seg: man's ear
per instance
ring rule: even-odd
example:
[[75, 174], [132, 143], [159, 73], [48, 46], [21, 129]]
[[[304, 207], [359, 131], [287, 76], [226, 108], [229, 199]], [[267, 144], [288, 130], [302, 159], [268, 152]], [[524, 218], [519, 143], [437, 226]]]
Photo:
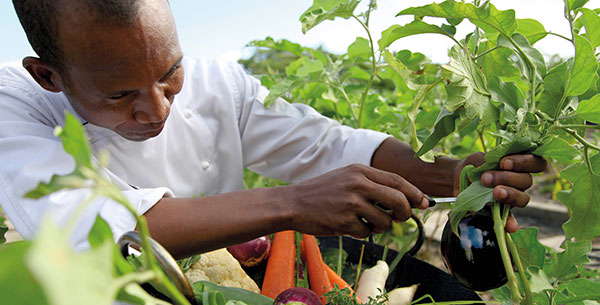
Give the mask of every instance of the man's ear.
[[23, 66], [30, 74], [39, 85], [45, 89], [52, 92], [58, 92], [62, 91], [62, 82], [60, 76], [55, 69], [51, 67], [39, 58], [33, 57], [25, 57], [22, 62]]

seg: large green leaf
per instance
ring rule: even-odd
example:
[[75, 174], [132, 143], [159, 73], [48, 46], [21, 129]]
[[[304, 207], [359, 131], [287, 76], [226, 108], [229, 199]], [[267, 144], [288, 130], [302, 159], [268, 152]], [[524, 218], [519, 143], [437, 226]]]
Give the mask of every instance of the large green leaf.
[[[519, 33], [516, 33], [511, 36], [512, 41], [507, 38], [508, 37], [502, 36], [498, 37], [497, 44], [514, 50], [519, 57], [526, 56], [532, 64], [536, 67], [537, 71], [537, 75], [540, 79], [544, 77], [547, 73], [547, 69], [544, 57], [542, 53], [538, 50], [532, 47], [530, 43], [526, 37]], [[523, 53], [518, 52], [519, 48]]]
[[579, 35], [574, 35], [575, 45], [575, 57], [570, 70], [570, 75], [565, 95], [570, 96], [574, 96], [583, 94], [590, 88], [596, 79], [595, 76], [598, 64], [597, 63], [593, 48], [588, 40]]
[[498, 168], [500, 160], [507, 155], [531, 152], [536, 146], [536, 144], [532, 142], [531, 138], [522, 136], [513, 136], [512, 141], [503, 143], [488, 151], [485, 156], [485, 163], [469, 173], [469, 180], [474, 181], [479, 180], [484, 172]]
[[524, 106], [524, 98], [522, 93], [514, 82], [504, 82], [497, 76], [491, 76], [488, 82], [488, 86], [492, 97], [492, 102], [498, 105], [501, 112], [500, 119], [500, 123], [504, 124], [507, 122], [515, 122], [517, 119], [517, 110]]
[[578, 240], [590, 240], [600, 235], [600, 204], [600, 175], [598, 174], [600, 167], [600, 153], [592, 156], [590, 161], [593, 167], [593, 171], [589, 169], [581, 163], [573, 165], [563, 171], [561, 174], [564, 178], [571, 181], [573, 185], [573, 190], [557, 192], [557, 199], [567, 207], [569, 211], [570, 219], [563, 224], [563, 229], [567, 238], [575, 238]]
[[538, 228], [534, 227], [523, 229], [511, 234], [511, 236], [518, 250], [519, 256], [525, 269], [532, 266], [543, 268], [546, 255], [546, 248], [538, 241]]
[[534, 293], [538, 293], [550, 290], [550, 291], [555, 289], [550, 282], [550, 280], [546, 274], [545, 274], [544, 270], [536, 266], [532, 266], [526, 270], [530, 274], [531, 278], [529, 281], [531, 291]]
[[346, 19], [351, 17], [360, 0], [315, 0], [310, 8], [301, 15], [300, 20], [302, 24], [302, 32], [305, 33], [320, 23], [326, 20], [332, 20], [337, 17], [345, 18]]
[[480, 180], [476, 180], [463, 191], [459, 195], [449, 215], [452, 231], [457, 232], [458, 225], [461, 219], [470, 211], [479, 211], [484, 207], [486, 203], [493, 201], [493, 188], [490, 188], [483, 185]]
[[248, 46], [258, 47], [262, 47], [289, 52], [297, 56], [301, 56], [303, 52], [303, 47], [296, 43], [290, 42], [289, 40], [283, 39], [276, 41], [272, 37], [268, 37], [263, 40], [256, 40], [249, 42]]
[[499, 11], [490, 3], [481, 7], [477, 7], [470, 3], [459, 2], [452, 0], [448, 0], [438, 4], [436, 3], [418, 7], [407, 8], [396, 15], [404, 15], [427, 16], [449, 18], [467, 18], [473, 23], [487, 32], [500, 32], [509, 37], [517, 28], [517, 24], [514, 10]]
[[381, 37], [378, 42], [379, 48], [380, 51], [386, 48], [398, 39], [409, 36], [419, 34], [431, 33], [440, 34], [447, 36], [452, 37], [452, 35], [440, 27], [435, 25], [429, 24], [419, 20], [415, 20], [405, 25], [393, 25], [387, 29], [382, 32]]
[[[584, 278], [578, 278], [570, 281], [566, 283], [560, 284], [558, 288], [561, 291], [567, 291], [569, 295], [558, 294], [555, 299], [555, 304], [566, 304], [570, 303], [574, 300], [587, 300], [587, 302], [581, 302], [581, 304], [598, 304], [597, 302], [600, 301], [600, 282], [599, 282]], [[591, 300], [597, 301], [595, 303]]]
[[568, 0], [568, 2], [570, 10], [574, 10], [582, 7], [590, 0]]
[[596, 123], [600, 123], [600, 93], [591, 98], [580, 102], [577, 108], [577, 115], [581, 118], [587, 121]]
[[551, 158], [561, 162], [569, 163], [570, 162], [579, 155], [579, 151], [575, 148], [569, 143], [565, 140], [559, 137], [555, 137], [553, 138], [549, 138], [533, 151], [533, 154], [548, 158]]
[[592, 10], [586, 8], [582, 8], [578, 10], [583, 14], [583, 23], [585, 27], [586, 31], [586, 37], [594, 49], [600, 45], [600, 17], [597, 13]]
[[74, 158], [77, 166], [83, 166], [88, 168], [92, 168], [91, 157], [91, 153], [88, 142], [83, 126], [76, 117], [69, 113], [66, 113], [65, 118], [65, 123], [64, 127], [57, 127], [54, 133], [62, 139], [64, 150]]
[[25, 261], [26, 254], [31, 248], [31, 241], [19, 241], [0, 246], [0, 303], [5, 304], [31, 304], [42, 305], [49, 304], [43, 291], [26, 266]]
[[347, 53], [350, 58], [359, 58], [368, 59], [370, 58], [372, 54], [371, 52], [371, 48], [368, 40], [362, 37], [357, 37], [355, 41], [348, 47], [348, 51]]
[[417, 157], [420, 157], [432, 149], [441, 139], [450, 134], [455, 130], [455, 122], [458, 116], [455, 114], [448, 111], [444, 107], [438, 116], [435, 123], [433, 130], [424, 142], [416, 154]]
[[517, 19], [518, 28], [517, 32], [525, 36], [531, 45], [542, 39], [547, 36], [547, 32], [542, 24], [538, 21], [534, 19]]
[[309, 77], [300, 77], [293, 75], [289, 75], [286, 79], [276, 84], [271, 87], [268, 95], [264, 101], [265, 108], [269, 106], [278, 98], [289, 92], [294, 89], [300, 87], [304, 85], [309, 81]]
[[551, 69], [544, 78], [544, 90], [541, 95], [537, 107], [540, 110], [546, 113], [555, 119], [568, 104], [568, 103], [559, 104], [563, 99], [566, 89], [569, 71], [568, 70], [569, 63], [566, 61]]
[[587, 240], [575, 242], [567, 241], [565, 243], [565, 250], [557, 255], [551, 270], [552, 270], [550, 275], [559, 281], [579, 272], [577, 267], [590, 262], [588, 255], [592, 248], [591, 241]]
[[60, 230], [50, 219], [46, 219], [41, 225], [38, 235], [32, 245], [25, 258], [27, 267], [39, 283], [47, 296], [50, 303], [63, 305], [76, 304], [104, 305], [112, 302], [116, 296], [119, 287], [113, 284], [114, 280], [112, 263], [114, 244], [111, 240], [87, 252], [76, 253], [70, 246], [67, 232]]

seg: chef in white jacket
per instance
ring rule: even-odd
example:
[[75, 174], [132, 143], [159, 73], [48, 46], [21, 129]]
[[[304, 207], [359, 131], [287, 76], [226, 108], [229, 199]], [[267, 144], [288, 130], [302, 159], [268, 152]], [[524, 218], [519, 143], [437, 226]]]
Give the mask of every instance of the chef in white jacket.
[[[152, 236], [178, 258], [241, 242], [258, 236], [289, 229], [320, 235], [349, 235], [361, 237], [388, 229], [392, 221], [406, 220], [411, 214], [411, 207], [427, 208], [425, 194], [447, 196], [456, 194], [457, 175], [466, 164], [479, 164], [483, 155], [476, 154], [464, 160], [438, 158], [435, 163], [424, 163], [417, 159], [408, 145], [382, 133], [346, 127], [321, 115], [306, 105], [289, 104], [281, 98], [268, 108], [262, 103], [268, 92], [256, 79], [248, 75], [236, 64], [189, 59], [183, 55], [167, 0], [103, 1], [33, 1], [13, 0], [15, 8], [31, 44], [39, 57], [25, 57], [22, 67], [5, 67], [0, 70], [0, 204], [23, 238], [32, 238], [45, 214], [64, 224], [89, 193], [87, 189], [63, 190], [37, 200], [23, 198], [23, 194], [54, 174], [66, 174], [73, 170], [75, 164], [53, 132], [54, 127], [64, 123], [65, 111], [73, 113], [84, 127], [95, 155], [107, 150], [112, 158], [104, 173], [120, 187], [139, 213], [147, 217]], [[530, 198], [522, 191], [531, 186], [531, 173], [543, 170], [546, 161], [531, 155], [506, 156], [501, 162], [501, 170], [488, 172], [481, 177], [484, 184], [493, 187], [495, 199], [514, 206], [524, 207]], [[123, 207], [107, 198], [98, 198], [85, 212], [72, 239], [73, 246], [79, 249], [87, 248], [87, 234], [98, 214], [107, 221], [116, 237], [136, 227], [135, 221]], [[243, 168], [292, 183], [281, 187], [243, 190]], [[387, 213], [371, 203], [379, 202], [393, 212]], [[509, 232], [517, 229], [513, 219], [506, 225]]]

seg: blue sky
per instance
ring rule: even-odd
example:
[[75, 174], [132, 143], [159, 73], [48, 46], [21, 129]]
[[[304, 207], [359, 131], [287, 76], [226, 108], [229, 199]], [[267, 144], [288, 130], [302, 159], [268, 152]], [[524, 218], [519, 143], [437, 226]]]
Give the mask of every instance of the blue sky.
[[[196, 1], [177, 0], [171, 2], [178, 28], [181, 44], [186, 54], [195, 57], [203, 57], [233, 60], [248, 55], [252, 50], [244, 47], [249, 41], [270, 36], [276, 39], [284, 38], [309, 46], [323, 45], [332, 52], [344, 52], [349, 44], [358, 36], [365, 36], [362, 29], [354, 20], [345, 20], [327, 21], [310, 31], [306, 35], [302, 34], [299, 16], [312, 4], [312, 0], [242, 0]], [[563, 0], [491, 0], [500, 9], [516, 9], [517, 18], [533, 18], [542, 22], [546, 29], [565, 35], [569, 34], [568, 24], [562, 16]], [[0, 1], [0, 27], [3, 37], [3, 42], [0, 48], [0, 63], [20, 61], [23, 56], [33, 54], [12, 7], [12, 1]], [[422, 0], [378, 0], [378, 8], [372, 15], [370, 26], [375, 40], [379, 38], [381, 31], [396, 23], [402, 24], [411, 20], [404, 17], [395, 17], [396, 13], [409, 6], [416, 6], [431, 2]], [[422, 35], [402, 39], [392, 44], [393, 49], [407, 49], [424, 53], [438, 62], [447, 62], [446, 50], [453, 44], [450, 40], [439, 35]], [[546, 55], [557, 54], [569, 57], [573, 48], [559, 38], [549, 37], [535, 45]], [[585, 7], [596, 8], [600, 7], [600, 0], [591, 0]], [[471, 30], [465, 27], [464, 33]]]

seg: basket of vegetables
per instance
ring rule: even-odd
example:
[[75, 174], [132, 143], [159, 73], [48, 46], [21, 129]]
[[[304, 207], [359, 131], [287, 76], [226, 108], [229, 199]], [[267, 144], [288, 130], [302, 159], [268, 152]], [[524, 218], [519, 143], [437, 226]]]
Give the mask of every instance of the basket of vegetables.
[[[191, 304], [241, 305], [246, 304], [268, 305], [301, 304], [309, 305], [328, 304], [390, 304], [409, 304], [416, 302], [481, 301], [480, 297], [472, 290], [466, 288], [447, 273], [413, 256], [418, 252], [423, 240], [423, 228], [418, 218], [412, 217], [418, 223], [419, 235], [415, 244], [408, 252], [402, 254], [371, 241], [354, 239], [350, 237], [318, 237], [291, 231], [276, 232], [272, 238], [264, 237], [231, 247], [227, 249], [239, 262], [242, 269], [257, 283], [258, 290], [229, 287], [201, 279], [190, 284], [191, 278], [185, 276], [182, 268], [187, 269], [194, 262], [177, 262], [157, 242], [152, 242], [152, 250], [167, 276], [182, 292]], [[139, 236], [134, 231], [121, 236], [119, 243], [123, 256], [129, 256], [128, 247], [140, 243]], [[145, 289], [160, 298], [169, 299], [148, 284]]]

